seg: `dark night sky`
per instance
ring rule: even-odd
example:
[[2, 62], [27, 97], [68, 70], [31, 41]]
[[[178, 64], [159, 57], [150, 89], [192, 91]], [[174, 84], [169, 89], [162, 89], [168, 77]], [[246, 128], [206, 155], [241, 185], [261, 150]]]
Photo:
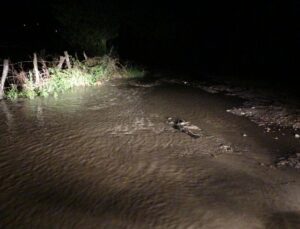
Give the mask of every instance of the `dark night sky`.
[[[119, 38], [113, 41], [119, 48], [119, 52], [123, 57], [154, 64], [176, 65], [180, 64], [184, 66], [189, 65], [193, 67], [200, 66], [203, 71], [220, 73], [257, 75], [262, 74], [292, 75], [299, 62], [299, 11], [300, 7], [298, 1], [240, 1], [210, 1], [206, 0], [197, 4], [186, 1], [177, 2], [173, 1], [131, 1], [131, 3], [113, 4], [126, 11], [127, 18], [122, 21]], [[59, 37], [59, 33], [54, 32], [59, 26], [52, 17], [46, 1], [30, 0], [32, 1], [13, 1], [1, 3], [5, 13], [0, 16], [5, 23], [5, 36], [1, 36], [1, 45], [9, 43], [14, 45], [18, 44], [20, 48], [26, 46], [27, 50], [34, 49], [41, 49], [45, 46], [49, 50], [55, 50], [60, 45], [67, 45]], [[38, 21], [39, 26], [35, 26]], [[22, 25], [26, 23], [26, 28]]]

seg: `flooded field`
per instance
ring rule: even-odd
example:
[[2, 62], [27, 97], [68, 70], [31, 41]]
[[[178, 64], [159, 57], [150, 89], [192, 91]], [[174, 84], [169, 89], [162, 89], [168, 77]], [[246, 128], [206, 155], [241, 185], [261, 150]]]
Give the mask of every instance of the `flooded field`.
[[[210, 94], [200, 89], [166, 83], [158, 84], [138, 84], [123, 80], [108, 81], [101, 87], [75, 89], [56, 98], [37, 99], [13, 102], [1, 101], [0, 107], [0, 228], [7, 228], [227, 228], [300, 228], [300, 170], [292, 168], [278, 168], [274, 165], [278, 157], [290, 153], [300, 152], [300, 141], [286, 130], [270, 132], [243, 117], [236, 116], [225, 111], [241, 103], [241, 99], [214, 94]], [[167, 123], [168, 117], [178, 117], [187, 121], [200, 128], [200, 138], [194, 138], [175, 129]]]

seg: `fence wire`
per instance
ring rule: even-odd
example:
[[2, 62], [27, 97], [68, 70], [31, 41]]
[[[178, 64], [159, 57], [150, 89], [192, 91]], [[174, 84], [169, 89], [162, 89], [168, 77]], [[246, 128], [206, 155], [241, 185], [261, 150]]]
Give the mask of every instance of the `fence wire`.
[[[26, 79], [27, 81], [30, 77], [30, 72], [32, 73], [32, 77], [34, 77], [33, 70], [34, 66], [33, 61], [21, 61], [17, 62], [14, 63], [10, 62], [9, 63], [9, 68], [8, 73], [6, 77], [4, 88], [4, 90], [11, 88], [11, 85], [22, 86]], [[47, 61], [45, 60], [38, 60], [39, 70], [39, 74], [40, 80], [43, 80], [49, 76], [48, 67], [58, 66], [57, 65], [61, 62], [58, 60]], [[3, 70], [4, 68], [4, 64], [0, 64], [0, 78], [1, 80]]]
[[[14, 65], [12, 66], [20, 65], [18, 66], [22, 65], [26, 63], [31, 63], [33, 66], [33, 61], [20, 61], [18, 62], [13, 63], [11, 62], [10, 61], [9, 65]], [[61, 61], [58, 60], [48, 61], [42, 61], [40, 60], [37, 62], [41, 64], [46, 63], [57, 64]], [[2, 64], [0, 64], [1, 69], [4, 65]]]

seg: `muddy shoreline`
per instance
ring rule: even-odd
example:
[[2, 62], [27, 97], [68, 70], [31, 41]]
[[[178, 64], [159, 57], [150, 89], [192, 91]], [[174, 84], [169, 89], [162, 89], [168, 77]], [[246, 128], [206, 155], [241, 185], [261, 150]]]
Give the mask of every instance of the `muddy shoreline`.
[[[287, 135], [290, 137], [300, 141], [300, 104], [297, 98], [285, 92], [274, 92], [274, 90], [250, 87], [231, 86], [237, 83], [222, 81], [212, 78], [208, 81], [190, 81], [177, 79], [163, 78], [165, 79], [155, 81], [155, 83], [140, 83], [140, 85], [146, 85], [155, 86], [166, 83], [176, 84], [188, 87], [198, 88], [208, 93], [240, 98], [242, 100], [240, 105], [227, 109], [226, 112], [242, 117], [245, 117], [264, 129], [265, 133], [274, 135], [273, 137], [276, 141], [281, 137]], [[291, 152], [286, 152], [275, 160], [275, 166], [280, 167], [290, 167], [300, 169], [300, 155], [298, 151], [293, 151]], [[245, 138], [248, 134], [244, 134]]]
[[223, 82], [214, 80], [206, 81], [191, 81], [166, 78], [158, 81], [172, 83], [198, 88], [206, 92], [213, 94], [221, 94], [227, 96], [242, 98], [242, 105], [238, 107], [234, 107], [226, 111], [236, 115], [246, 117], [260, 126], [268, 128], [272, 126], [277, 129], [284, 128], [288, 128], [294, 131], [294, 137], [298, 138], [300, 131], [300, 104], [297, 98], [293, 98], [289, 95], [282, 92], [276, 92], [266, 89], [265, 91], [264, 89], [234, 86], [228, 82]]

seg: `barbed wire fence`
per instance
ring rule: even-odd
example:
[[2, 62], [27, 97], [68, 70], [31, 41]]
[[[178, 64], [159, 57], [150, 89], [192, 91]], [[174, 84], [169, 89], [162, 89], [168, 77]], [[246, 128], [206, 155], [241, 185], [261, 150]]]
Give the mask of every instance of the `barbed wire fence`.
[[[0, 100], [3, 100], [5, 90], [6, 90], [12, 87], [11, 85], [15, 85], [17, 87], [21, 87], [25, 84], [28, 79], [32, 80], [37, 87], [44, 80], [50, 77], [49, 68], [56, 68], [61, 69], [65, 68], [70, 69], [72, 68], [71, 58], [66, 50], [63, 56], [59, 56], [59, 58], [53, 58], [52, 60], [48, 61], [42, 58], [43, 57], [38, 57], [36, 53], [33, 54], [33, 60], [29, 61], [20, 61], [13, 63], [8, 59], [4, 59], [2, 64], [0, 64], [0, 72], [2, 72], [0, 83]], [[83, 52], [84, 59], [87, 60], [87, 55]], [[75, 58], [78, 59], [78, 57]]]

